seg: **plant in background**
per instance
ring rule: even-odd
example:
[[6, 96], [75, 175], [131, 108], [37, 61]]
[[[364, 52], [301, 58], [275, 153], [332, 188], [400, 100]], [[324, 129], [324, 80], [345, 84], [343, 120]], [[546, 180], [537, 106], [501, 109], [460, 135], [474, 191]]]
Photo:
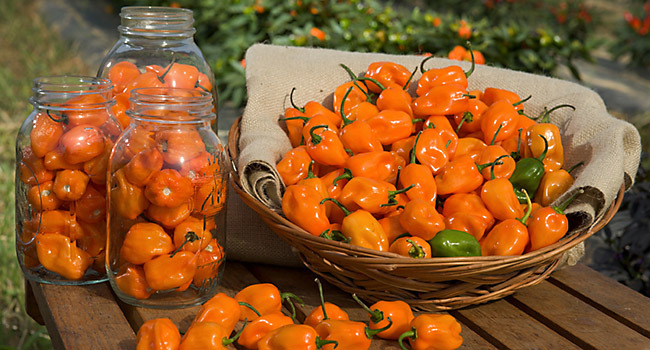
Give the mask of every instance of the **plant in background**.
[[650, 297], [650, 236], [647, 231], [650, 224], [650, 169], [647, 165], [649, 157], [645, 152], [635, 180], [635, 185], [627, 192], [615, 217], [602, 229], [589, 238], [588, 242], [595, 247], [591, 258], [590, 267], [645, 295]]
[[610, 46], [610, 50], [615, 59], [629, 59], [629, 65], [635, 67], [650, 67], [650, 2], [646, 0], [642, 5], [640, 3], [632, 8], [631, 11], [626, 11], [617, 32], [617, 40]]
[[[590, 52], [595, 46], [593, 41], [587, 40], [592, 26], [591, 17], [579, 14], [587, 11], [580, 1], [565, 2], [565, 6], [550, 6], [541, 0], [532, 6], [515, 1], [492, 1], [492, 6], [485, 6], [491, 1], [470, 0], [462, 6], [463, 13], [454, 13], [444, 8], [437, 3], [420, 9], [414, 1], [393, 6], [374, 0], [329, 1], [325, 0], [242, 0], [230, 2], [215, 0], [178, 0], [171, 2], [167, 0], [113, 0], [117, 8], [127, 5], [154, 5], [183, 7], [194, 10], [196, 33], [195, 38], [213, 69], [218, 83], [220, 103], [229, 102], [236, 107], [242, 106], [246, 101], [245, 72], [242, 62], [246, 49], [254, 43], [262, 42], [281, 45], [317, 47], [351, 51], [403, 54], [429, 54], [446, 57], [453, 47], [471, 41], [474, 49], [483, 52], [487, 64], [542, 74], [552, 74], [559, 65], [567, 65], [578, 78], [578, 73], [573, 64], [574, 59], [591, 60]], [[560, 8], [564, 19], [560, 22], [550, 13], [549, 8]], [[512, 6], [518, 11], [527, 11], [527, 16], [512, 16]], [[538, 17], [540, 12], [546, 13], [543, 20], [530, 21]], [[538, 6], [544, 6], [545, 11], [539, 11]]]

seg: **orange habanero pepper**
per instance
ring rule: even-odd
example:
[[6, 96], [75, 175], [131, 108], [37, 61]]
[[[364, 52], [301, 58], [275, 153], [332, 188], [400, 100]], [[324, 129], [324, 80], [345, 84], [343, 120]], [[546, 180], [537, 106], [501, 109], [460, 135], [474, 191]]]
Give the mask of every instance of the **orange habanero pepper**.
[[445, 151], [449, 157], [450, 160], [454, 158], [458, 144], [459, 139], [457, 134], [451, 125], [448, 118], [445, 116], [431, 116], [426, 119], [423, 125], [423, 129], [427, 129], [432, 128], [438, 132], [442, 138], [445, 145]]
[[571, 173], [574, 170], [584, 162], [580, 162], [572, 167], [568, 170], [560, 169], [558, 170], [545, 172], [540, 182], [540, 184], [536, 192], [534, 201], [544, 206], [548, 206], [552, 203], [568, 190], [575, 181]]
[[545, 206], [533, 212], [528, 223], [528, 231], [530, 238], [530, 252], [550, 245], [560, 240], [567, 233], [569, 228], [567, 218], [564, 211], [567, 207], [576, 197], [585, 191], [580, 189], [558, 206]]
[[33, 122], [33, 128], [30, 133], [31, 150], [37, 157], [42, 158], [49, 152], [55, 149], [58, 145], [60, 139], [64, 132], [62, 123], [55, 121], [50, 115], [48, 110], [46, 113], [41, 112], [36, 115]]
[[445, 195], [455, 193], [466, 193], [471, 192], [480, 187], [483, 183], [483, 177], [480, 171], [486, 167], [490, 167], [493, 163], [477, 165], [471, 156], [464, 156], [455, 158], [446, 164], [435, 177], [438, 195]]
[[424, 66], [425, 63], [434, 56], [429, 56], [420, 63], [420, 71], [423, 73], [418, 82], [418, 86], [416, 92], [418, 96], [424, 95], [434, 87], [437, 86], [449, 84], [458, 84], [466, 89], [468, 86], [468, 82], [467, 78], [471, 75], [475, 67], [473, 62], [471, 69], [467, 72], [463, 71], [461, 67], [456, 65], [451, 65], [446, 67], [430, 69], [425, 71]]
[[318, 278], [316, 278], [315, 281], [318, 287], [320, 299], [320, 306], [315, 307], [306, 317], [302, 324], [308, 325], [314, 327], [324, 319], [334, 319], [349, 320], [349, 315], [342, 309], [338, 306], [332, 303], [325, 302], [323, 294], [322, 284]]
[[168, 318], [158, 318], [144, 322], [138, 331], [136, 339], [137, 343], [136, 350], [177, 350], [181, 341], [181, 336], [179, 331], [175, 324]]
[[321, 194], [312, 187], [297, 184], [286, 187], [282, 200], [282, 209], [285, 216], [291, 221], [306, 231], [315, 236], [319, 236], [324, 231], [328, 229], [330, 224], [327, 214], [327, 209], [325, 205], [321, 204]]
[[161, 170], [163, 166], [163, 158], [161, 153], [155, 148], [145, 150], [141, 151], [134, 156], [124, 167], [125, 176], [129, 182], [137, 186], [145, 187], [155, 173]]
[[461, 326], [453, 316], [446, 314], [420, 314], [411, 321], [411, 330], [404, 333], [398, 338], [398, 342], [401, 348], [407, 350], [402, 341], [407, 338], [412, 350], [451, 350], [459, 348], [462, 344], [463, 340], [460, 334], [462, 329]]
[[352, 212], [338, 201], [331, 198], [327, 198], [322, 201], [331, 201], [338, 205], [343, 211], [345, 216], [341, 224], [341, 232], [345, 237], [349, 239], [348, 244], [379, 251], [388, 251], [389, 243], [386, 234], [381, 225], [373, 215], [369, 211], [362, 209], [358, 209]]
[[155, 140], [157, 149], [163, 156], [164, 162], [173, 166], [180, 166], [184, 163], [200, 155], [206, 148], [200, 134], [194, 129], [189, 130], [181, 128], [172, 130], [163, 130], [155, 133]]
[[434, 204], [420, 199], [416, 199], [408, 202], [399, 217], [399, 221], [402, 227], [411, 235], [420, 237], [426, 240], [433, 238], [435, 234], [445, 228], [444, 220], [443, 216], [438, 213]]
[[137, 299], [146, 299], [150, 297], [152, 293], [152, 291], [147, 284], [142, 266], [126, 263], [120, 266], [117, 276], [115, 278], [115, 283], [122, 292]]
[[[430, 168], [416, 162], [416, 156], [414, 151], [410, 153], [410, 163], [404, 167], [400, 173], [399, 182], [402, 188], [405, 188], [412, 185], [413, 186], [406, 194], [410, 200], [419, 199], [425, 200], [435, 205], [437, 197], [437, 186], [433, 175]], [[413, 148], [414, 150], [418, 143], [421, 132], [419, 132], [416, 137]]]
[[120, 256], [125, 260], [135, 265], [140, 265], [145, 263], [160, 255], [168, 254], [174, 250], [174, 244], [171, 238], [159, 224], [143, 222], [145, 223], [137, 223], [131, 226], [125, 236], [120, 252]]
[[396, 110], [404, 112], [413, 117], [413, 112], [411, 102], [412, 102], [412, 98], [408, 92], [398, 85], [392, 84], [393, 85], [388, 85], [386, 89], [382, 90], [376, 101], [376, 105], [379, 111], [388, 110]]
[[514, 219], [521, 216], [523, 212], [520, 206], [512, 184], [508, 179], [503, 178], [497, 179], [496, 178], [485, 182], [482, 187], [480, 196], [487, 209], [492, 213], [494, 217], [498, 220]]
[[271, 313], [262, 316], [254, 320], [246, 325], [237, 341], [238, 344], [245, 347], [245, 348], [254, 350], [258, 349], [257, 343], [264, 337], [272, 331], [285, 325], [292, 324], [294, 323], [292, 318], [281, 313]]
[[139, 216], [150, 204], [144, 194], [144, 189], [141, 187], [133, 185], [127, 180], [123, 169], [119, 169], [114, 174], [112, 178], [113, 184], [110, 188], [112, 192], [111, 198], [112, 198], [111, 208], [119, 215], [125, 218], [133, 220]]
[[350, 156], [346, 151], [337, 133], [331, 130], [325, 125], [318, 125], [313, 127], [309, 130], [310, 136], [307, 142], [307, 151], [313, 160], [314, 160], [320, 164], [342, 167]]
[[406, 257], [417, 258], [428, 258], [432, 257], [430, 244], [427, 241], [420, 237], [414, 236], [407, 236], [405, 237], [400, 237], [396, 239], [390, 244], [389, 251]]
[[[401, 334], [411, 329], [410, 324], [414, 317], [411, 307], [405, 302], [400, 300], [392, 301], [379, 301], [373, 304], [369, 307], [358, 298], [356, 294], [352, 294], [353, 299], [369, 314], [369, 329], [375, 330], [380, 329], [385, 329], [376, 334], [379, 338], [393, 340], [397, 340]], [[384, 328], [390, 323], [389, 328]], [[388, 321], [390, 318], [391, 322]]]
[[144, 194], [153, 205], [165, 207], [176, 207], [189, 200], [193, 193], [193, 189], [191, 180], [182, 176], [176, 169], [164, 169], [155, 173], [151, 178], [145, 187]]
[[418, 141], [417, 147], [414, 147], [413, 153], [414, 152], [418, 161], [423, 164], [429, 167], [434, 175], [436, 174], [446, 165], [450, 158], [446, 148], [446, 143], [438, 131], [433, 128], [427, 128], [422, 131]]
[[411, 189], [413, 185], [396, 191], [395, 186], [388, 182], [366, 177], [353, 177], [342, 189], [338, 199], [344, 207], [351, 211], [362, 209], [374, 214], [385, 213], [391, 210], [389, 207], [397, 204], [396, 196], [401, 193], [406, 192]]
[[233, 331], [240, 318], [241, 312], [241, 305], [251, 308], [253, 307], [243, 302], [239, 302], [232, 297], [231, 297], [221, 292], [212, 297], [202, 305], [191, 323], [194, 324], [205, 322], [213, 322], [221, 324], [229, 334]]
[[322, 349], [357, 350], [365, 350], [369, 349], [371, 343], [371, 339], [377, 334], [387, 329], [392, 325], [392, 321], [388, 317], [389, 325], [379, 329], [370, 329], [365, 323], [356, 321], [346, 320], [338, 320], [326, 319], [321, 322], [314, 328], [322, 340], [334, 340], [339, 344], [326, 344]]
[[[507, 101], [511, 104], [515, 104], [517, 102], [522, 100], [520, 96], [514, 92], [509, 90], [491, 87], [485, 88], [481, 99], [485, 104], [489, 106], [498, 101], [503, 100]], [[514, 108], [518, 111], [523, 109], [523, 104], [519, 104]]]
[[381, 110], [380, 112], [366, 121], [374, 133], [378, 138], [382, 145], [389, 145], [399, 140], [409, 137], [413, 131], [414, 125], [413, 126], [414, 120], [407, 113], [397, 110]]
[[414, 99], [412, 104], [414, 114], [419, 116], [428, 115], [445, 115], [463, 113], [467, 111], [469, 107], [468, 100], [469, 100], [466, 88], [462, 85], [455, 83], [449, 83], [442, 85], [435, 85], [424, 94]]
[[61, 136], [60, 141], [63, 151], [63, 156], [65, 161], [71, 164], [76, 164], [88, 161], [98, 156], [104, 152], [105, 148], [105, 139], [101, 131], [95, 126], [81, 124], [70, 129]]
[[213, 282], [218, 275], [219, 271], [219, 268], [224, 260], [224, 250], [214, 237], [207, 246], [198, 253], [197, 262], [197, 269], [194, 275], [192, 283], [198, 288], [203, 288]]
[[[393, 84], [405, 89], [408, 87], [412, 74], [407, 68], [402, 65], [396, 63], [384, 61], [377, 62], [374, 62], [369, 65], [364, 75], [366, 77], [376, 80], [384, 86], [389, 86]], [[376, 84], [371, 81], [367, 83], [369, 90], [375, 93], [378, 93], [382, 92], [381, 88]]]
[[288, 324], [273, 330], [260, 340], [257, 344], [259, 350], [321, 350], [325, 344], [337, 344], [337, 341], [322, 340], [316, 332], [313, 327], [302, 324]]
[[528, 205], [528, 209], [522, 218], [512, 218], [504, 220], [495, 225], [480, 242], [482, 255], [484, 256], [495, 255], [501, 256], [512, 255], [519, 255], [523, 253], [530, 240], [530, 236], [526, 224], [531, 213], [532, 207], [530, 199], [524, 189], [523, 191], [527, 199]]
[[226, 350], [230, 344], [234, 343], [238, 339], [241, 334], [241, 331], [231, 338], [228, 338], [230, 334], [224, 326], [215, 322], [200, 322], [192, 325], [185, 333], [177, 350], [192, 350], [196, 349], [213, 350]]
[[[276, 168], [285, 185], [288, 186], [295, 184], [301, 179], [306, 177], [312, 160], [305, 146], [298, 146], [288, 151], [276, 165]], [[318, 164], [316, 164], [316, 173], [317, 171]]]
[[[182, 245], [170, 254], [164, 254], [156, 257], [144, 263], [145, 278], [149, 286], [154, 290], [159, 291], [182, 287], [191, 282], [197, 267], [197, 254], [186, 251], [179, 251]], [[186, 242], [191, 242], [199, 238], [190, 231], [186, 237]]]
[[[259, 317], [272, 313], [280, 313], [282, 308], [282, 302], [288, 301], [293, 310], [293, 314], [295, 319], [295, 309], [292, 301], [295, 300], [304, 306], [304, 302], [299, 297], [292, 293], [288, 292], [280, 292], [276, 286], [270, 283], [258, 283], [249, 285], [238, 292], [234, 297], [240, 304], [241, 313], [240, 320], [248, 319], [253, 320]], [[259, 313], [257, 315], [253, 309]], [[241, 305], [243, 303], [246, 305]], [[248, 306], [249, 304], [252, 308]]]
[[[526, 131], [526, 143], [531, 157], [538, 158], [546, 149], [546, 154], [542, 161], [544, 165], [545, 171], [560, 170], [564, 164], [564, 151], [560, 132], [558, 127], [550, 123], [549, 113], [558, 108], [565, 107], [575, 108], [570, 105], [559, 105], [543, 113], [542, 117], [539, 122], [529, 127]], [[542, 134], [546, 139], [546, 145], [542, 138], [537, 136]]]
[[77, 247], [75, 241], [70, 242], [70, 238], [59, 233], [40, 233], [36, 235], [36, 247], [38, 259], [45, 269], [57, 273], [65, 278], [69, 280], [77, 280], [82, 278], [88, 268], [92, 263], [92, 259], [88, 253]]
[[343, 167], [350, 170], [350, 175], [354, 177], [364, 177], [392, 183], [396, 180], [398, 169], [406, 164], [404, 163], [401, 157], [397, 157], [393, 152], [380, 150], [378, 151], [367, 152], [356, 154], [347, 159]]
[[77, 170], [62, 170], [57, 172], [57, 174], [54, 180], [52, 190], [58, 198], [64, 201], [74, 201], [80, 199], [86, 191], [86, 189], [90, 180], [88, 176], [83, 171]]
[[147, 218], [160, 224], [167, 229], [174, 229], [178, 225], [189, 217], [191, 213], [190, 204], [188, 201], [176, 207], [169, 207], [153, 205], [154, 204], [149, 205], [146, 210], [146, 214]]
[[505, 140], [516, 133], [519, 120], [522, 116], [519, 115], [513, 104], [505, 100], [499, 100], [490, 105], [487, 110], [484, 111], [481, 120], [481, 130], [483, 134], [483, 141], [487, 144], [494, 144], [497, 142]]
[[53, 192], [53, 181], [47, 181], [47, 182], [32, 186], [27, 193], [27, 199], [29, 203], [33, 208], [37, 212], [53, 210], [57, 209], [61, 206], [62, 202]]

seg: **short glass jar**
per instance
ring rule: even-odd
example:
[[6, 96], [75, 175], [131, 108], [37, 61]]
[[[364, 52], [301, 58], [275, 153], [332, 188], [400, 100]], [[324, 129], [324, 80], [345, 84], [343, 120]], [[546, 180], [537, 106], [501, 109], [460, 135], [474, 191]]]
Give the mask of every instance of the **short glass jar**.
[[66, 284], [88, 284], [106, 281], [105, 264], [106, 220], [106, 191], [107, 167], [112, 147], [122, 130], [110, 110], [113, 105], [111, 82], [107, 79], [79, 76], [53, 76], [34, 79], [33, 95], [30, 99], [33, 109], [20, 128], [16, 140], [15, 210], [17, 255], [22, 271], [27, 278], [43, 283]]
[[210, 92], [213, 98], [214, 110], [218, 110], [217, 105], [217, 92], [212, 71], [201, 51], [194, 41], [193, 36], [195, 32], [193, 14], [190, 9], [150, 6], [128, 6], [120, 9], [121, 24], [118, 28], [121, 36], [105, 57], [98, 71], [98, 76], [108, 78], [113, 82], [116, 102], [113, 111], [124, 129], [129, 125], [129, 118], [126, 112], [129, 108], [129, 99], [131, 90], [143, 87], [171, 87], [196, 89]]
[[223, 145], [209, 125], [215, 116], [212, 110], [212, 95], [204, 91], [193, 89], [161, 88], [140, 88], [131, 92], [130, 124], [117, 141], [109, 163], [109, 204], [107, 262], [109, 281], [119, 298], [132, 305], [156, 308], [179, 308], [202, 303], [215, 294], [225, 265], [227, 179], [229, 162]]

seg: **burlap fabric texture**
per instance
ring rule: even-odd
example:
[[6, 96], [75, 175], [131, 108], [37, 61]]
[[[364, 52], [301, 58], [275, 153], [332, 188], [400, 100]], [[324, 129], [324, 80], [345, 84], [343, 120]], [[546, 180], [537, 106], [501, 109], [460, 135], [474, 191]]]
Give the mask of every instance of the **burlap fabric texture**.
[[[316, 48], [304, 48], [257, 44], [249, 48], [245, 57], [248, 100], [241, 122], [240, 157], [234, 161], [244, 190], [279, 213], [284, 185], [274, 166], [291, 146], [279, 119], [290, 105], [289, 94], [295, 86], [294, 100], [299, 106], [312, 99], [332, 108], [332, 93], [336, 87], [350, 79], [348, 74], [339, 64], [344, 64], [361, 77], [371, 62], [388, 61], [399, 63], [410, 69], [420, 65], [423, 56], [348, 52]], [[575, 111], [567, 108], [559, 109], [551, 114], [551, 122], [560, 128], [565, 154], [565, 164], [569, 166], [583, 161], [584, 165], [574, 171], [576, 180], [572, 188], [558, 202], [580, 188], [585, 190], [566, 211], [573, 228], [580, 229], [591, 226], [612, 202], [623, 183], [627, 190], [632, 184], [640, 160], [640, 138], [637, 130], [630, 123], [611, 117], [598, 93], [581, 85], [563, 80], [483, 65], [479, 65], [469, 79], [469, 90], [491, 87], [509, 89], [523, 97], [532, 96], [525, 104], [525, 112], [529, 115], [538, 115], [546, 107], [550, 108], [560, 104], [575, 105]], [[254, 260], [267, 263], [292, 264], [298, 261], [287, 245], [270, 230], [256, 225], [254, 229], [243, 229], [229, 235], [229, 251], [233, 251], [234, 258], [240, 258], [239, 250], [250, 252], [260, 251], [264, 258]], [[428, 61], [426, 69], [457, 65], [468, 71], [471, 63], [435, 58]], [[576, 246], [566, 259], [573, 265], [582, 255], [583, 246]], [[234, 210], [243, 209], [245, 215], [255, 215], [254, 211], [244, 209], [241, 204]], [[236, 222], [230, 225], [245, 225], [249, 222]], [[421, 75], [416, 72], [415, 82]]]

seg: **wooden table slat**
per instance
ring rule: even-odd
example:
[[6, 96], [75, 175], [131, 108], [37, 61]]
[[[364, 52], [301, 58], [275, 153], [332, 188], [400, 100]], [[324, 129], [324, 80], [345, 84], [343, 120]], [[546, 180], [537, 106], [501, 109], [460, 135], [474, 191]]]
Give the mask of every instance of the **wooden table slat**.
[[[575, 342], [584, 348], [615, 348], [626, 349], [650, 347], [650, 340], [642, 335], [577, 298], [573, 297], [558, 287], [548, 282], [543, 282], [535, 287], [521, 290], [507, 300], [510, 301], [521, 309], [532, 315], [539, 321]], [[607, 333], [601, 330], [607, 328]], [[614, 333], [617, 337], [611, 337]]]
[[553, 273], [549, 281], [601, 311], [640, 333], [650, 338], [650, 304], [647, 297], [582, 264], [578, 264], [571, 267], [558, 270]]
[[578, 349], [578, 346], [539, 322], [528, 314], [504, 300], [500, 300], [455, 311], [451, 313], [466, 323], [477, 333], [494, 343], [498, 348], [519, 349]]
[[55, 349], [135, 349], [135, 334], [118, 305], [115, 303], [114, 296], [108, 284], [104, 283], [85, 286], [63, 286], [44, 284], [30, 281], [33, 292], [49, 333]]

